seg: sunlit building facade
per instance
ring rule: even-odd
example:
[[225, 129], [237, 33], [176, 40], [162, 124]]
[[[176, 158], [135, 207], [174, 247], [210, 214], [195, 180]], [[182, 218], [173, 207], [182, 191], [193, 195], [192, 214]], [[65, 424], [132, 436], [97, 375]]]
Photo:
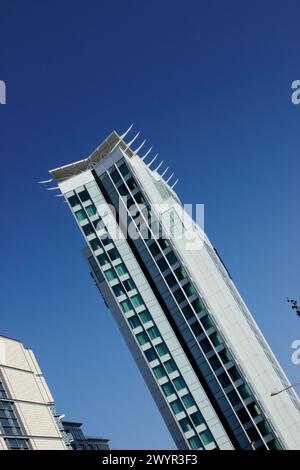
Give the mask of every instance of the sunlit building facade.
[[[136, 150], [114, 131], [88, 158], [50, 171], [69, 207], [88, 246], [84, 251], [90, 270], [105, 301], [116, 321], [171, 434], [178, 449], [213, 450], [300, 449], [300, 410], [298, 397], [292, 389], [273, 397], [272, 392], [289, 386], [287, 379], [214, 248], [201, 227], [187, 221], [173, 184], [159, 172], [160, 164], [153, 170], [153, 159], [146, 154], [141, 157], [140, 148]], [[187, 238], [196, 242], [191, 248], [187, 244]]]

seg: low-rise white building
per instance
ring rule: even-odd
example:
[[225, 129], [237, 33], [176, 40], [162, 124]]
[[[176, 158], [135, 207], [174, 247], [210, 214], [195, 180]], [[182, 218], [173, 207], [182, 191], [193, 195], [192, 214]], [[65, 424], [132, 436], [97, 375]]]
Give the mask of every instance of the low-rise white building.
[[64, 440], [63, 428], [55, 413], [54, 400], [32, 350], [24, 347], [20, 341], [0, 335], [0, 450], [68, 450]]

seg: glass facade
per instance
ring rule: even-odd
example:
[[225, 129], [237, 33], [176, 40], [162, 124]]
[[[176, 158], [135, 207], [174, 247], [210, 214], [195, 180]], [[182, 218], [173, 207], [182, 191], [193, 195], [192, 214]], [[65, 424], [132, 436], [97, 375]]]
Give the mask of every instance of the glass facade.
[[[163, 229], [133, 173], [123, 158], [97, 179], [98, 188], [109, 195], [107, 202], [113, 204], [118, 215], [118, 202], [122, 200], [130, 223], [134, 225], [139, 237], [128, 242], [131, 249], [139, 253], [138, 261], [152, 288], [151, 279], [156, 278], [155, 294], [167, 317], [174, 325], [174, 330], [181, 344], [185, 345], [184, 350], [194, 350], [195, 358], [188, 354], [201, 384], [209, 397], [228, 434], [234, 438], [236, 448], [263, 448], [270, 449], [281, 445], [269, 421], [241, 370], [208, 308], [204, 300], [199, 294], [198, 290], [171, 241], [164, 236]], [[159, 328], [136, 285], [124, 260], [101, 217], [87, 187], [81, 187], [78, 191], [74, 190], [67, 194], [69, 203], [103, 275], [106, 279], [112, 294], [119, 306], [133, 335], [145, 358], [159, 387], [183, 434], [187, 445], [192, 449], [219, 448], [198, 406], [164, 340]], [[158, 229], [158, 235], [153, 233], [141, 205], [144, 205]], [[95, 216], [101, 224], [101, 234], [96, 233], [93, 228]], [[167, 291], [169, 301], [162, 301], [166, 296]], [[180, 414], [184, 412], [184, 419]]]

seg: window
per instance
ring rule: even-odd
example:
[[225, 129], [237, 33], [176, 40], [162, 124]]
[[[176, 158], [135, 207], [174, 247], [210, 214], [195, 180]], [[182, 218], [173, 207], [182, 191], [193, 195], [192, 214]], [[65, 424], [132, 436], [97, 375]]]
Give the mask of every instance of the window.
[[199, 435], [204, 445], [208, 445], [210, 443], [214, 441], [213, 437], [210, 431], [208, 430], [202, 431], [204, 432], [199, 433]]
[[241, 403], [240, 399], [239, 399], [238, 395], [235, 390], [233, 390], [227, 394], [227, 396], [229, 400], [233, 407]]
[[194, 399], [191, 394], [188, 394], [184, 396], [183, 395], [182, 400], [186, 408], [189, 408], [195, 405], [196, 405], [196, 403]]
[[116, 183], [121, 180], [121, 177], [118, 171], [116, 170], [115, 170], [111, 172], [110, 175], [114, 183]]
[[200, 440], [198, 436], [194, 436], [188, 439], [188, 441], [190, 446], [192, 450], [202, 449], [202, 445]]
[[166, 397], [167, 395], [167, 397], [175, 393], [175, 390], [172, 384], [170, 383], [172, 382], [169, 382], [163, 385], [162, 386], [163, 391]]
[[121, 196], [125, 196], [129, 193], [127, 187], [126, 188], [125, 184], [121, 184], [118, 189]]
[[159, 357], [157, 356], [156, 352], [152, 346], [151, 348], [146, 350], [147, 351], [144, 351], [146, 357], [149, 363], [150, 362], [151, 362]]
[[2, 427], [2, 433], [5, 435], [11, 436], [16, 435], [21, 435], [22, 433], [18, 421], [14, 412], [13, 405], [11, 402], [0, 402], [0, 431]]
[[232, 380], [235, 381], [239, 380], [241, 377], [236, 367], [234, 366], [230, 368], [229, 367], [228, 372]]
[[71, 206], [74, 207], [77, 205], [81, 204], [80, 203], [79, 199], [77, 195], [73, 195], [69, 197], [68, 200]]
[[187, 432], [191, 430], [193, 430], [193, 428], [192, 424], [188, 418], [184, 418], [178, 421], [181, 428], [183, 432]]
[[141, 323], [137, 315], [134, 315], [130, 317], [129, 316], [128, 321], [130, 325], [133, 329], [136, 328], [141, 325]]
[[108, 235], [104, 235], [102, 236], [101, 237], [101, 241], [104, 246], [108, 245], [113, 242], [112, 241], [112, 240]]
[[164, 356], [164, 355], [169, 353], [169, 351], [165, 343], [161, 343], [156, 346], [157, 353], [158, 351], [159, 356]]
[[241, 384], [237, 389], [239, 392], [242, 398], [245, 399], [251, 396], [251, 392], [247, 384]]
[[275, 439], [273, 440], [268, 442], [267, 444], [269, 449], [272, 450], [282, 450], [282, 447], [279, 442]]
[[130, 190], [134, 190], [137, 186], [133, 178], [131, 176], [126, 182], [128, 187], [129, 187]]
[[199, 336], [204, 332], [199, 323], [193, 323], [191, 326], [192, 331], [194, 332], [195, 336]]
[[206, 354], [212, 350], [213, 349], [208, 339], [206, 338], [203, 339], [203, 340], [199, 342], [200, 345], [204, 353]]
[[238, 417], [242, 424], [245, 424], [250, 421], [250, 417], [248, 413], [244, 407], [236, 412]]
[[158, 241], [158, 243], [163, 250], [167, 248], [169, 245], [169, 244], [168, 240], [163, 238], [160, 238], [156, 241]]
[[272, 431], [270, 425], [265, 421], [263, 421], [257, 424], [259, 430], [264, 437], [271, 433]]
[[205, 330], [206, 330], [213, 326], [213, 324], [211, 320], [210, 319], [207, 314], [203, 316], [200, 320], [200, 321], [202, 324]]
[[148, 310], [145, 310], [139, 313], [141, 319], [143, 323], [145, 323], [151, 320], [152, 320], [151, 314], [150, 314]]
[[170, 264], [171, 265], [172, 265], [179, 261], [178, 260], [174, 253], [172, 251], [170, 252], [166, 255], [166, 257]]
[[260, 415], [261, 413], [260, 409], [259, 408], [256, 403], [252, 402], [254, 403], [249, 404], [247, 407], [252, 417], [254, 418]]
[[136, 308], [141, 306], [143, 305], [143, 301], [142, 297], [138, 294], [131, 297], [132, 304], [136, 307]]
[[232, 360], [232, 357], [228, 350], [224, 349], [223, 350], [219, 352], [219, 357], [220, 357], [222, 362], [224, 363], [222, 364], [225, 364]]
[[76, 210], [75, 215], [76, 217], [79, 222], [85, 220], [87, 218], [86, 214], [84, 210], [81, 209], [77, 211]]
[[87, 224], [83, 226], [82, 227], [83, 231], [85, 234], [87, 236], [92, 234], [95, 233], [92, 225], [90, 224], [91, 223]]
[[170, 403], [170, 405], [174, 413], [177, 414], [183, 411], [184, 409], [183, 405], [182, 404], [179, 399], [176, 400]]
[[222, 367], [221, 363], [216, 355], [214, 355], [208, 359], [210, 364], [211, 364], [212, 369], [215, 370], [216, 370]]
[[149, 339], [146, 333], [144, 332], [142, 332], [138, 334], [137, 333], [136, 337], [140, 345], [143, 345], [149, 343]]
[[112, 249], [108, 251], [107, 252], [108, 255], [111, 260], [113, 261], [120, 258], [120, 255], [117, 249], [115, 248]]
[[9, 450], [29, 450], [28, 439], [16, 439], [8, 438], [6, 439], [5, 440], [6, 444]]
[[189, 282], [187, 283], [183, 286], [183, 290], [184, 290], [187, 296], [191, 296], [196, 293], [196, 291], [193, 285]]
[[109, 259], [107, 257], [105, 253], [101, 253], [103, 254], [97, 255], [97, 258], [101, 266], [105, 265], [105, 264], [109, 263]]
[[169, 287], [172, 287], [177, 284], [177, 282], [173, 274], [172, 273], [168, 274], [165, 278], [165, 279]]
[[165, 370], [164, 370], [163, 366], [160, 365], [153, 368], [153, 372], [154, 372], [156, 378], [158, 379], [162, 378], [166, 376]]
[[169, 374], [177, 370], [177, 367], [175, 361], [172, 359], [169, 360], [164, 363], [164, 365], [166, 369]]
[[95, 208], [94, 204], [90, 204], [92, 205], [86, 207], [86, 211], [87, 213], [90, 217], [95, 215], [97, 214], [96, 207]]
[[174, 271], [176, 276], [179, 281], [181, 281], [187, 277], [187, 274], [183, 267], [179, 267]]
[[181, 289], [176, 290], [174, 293], [173, 293], [176, 300], [179, 304], [185, 300], [185, 297]]
[[2, 382], [0, 379], [0, 398], [4, 398], [6, 399], [8, 398]]
[[127, 270], [124, 264], [122, 263], [116, 266], [115, 267], [116, 270], [119, 276], [121, 276], [127, 273]]
[[219, 334], [218, 332], [214, 332], [210, 335], [209, 336], [212, 342], [215, 347], [220, 346], [218, 345], [222, 344], [222, 339]]
[[[94, 221], [92, 221], [92, 223], [94, 226], [95, 227], [96, 231], [106, 230], [106, 227], [103, 221], [99, 218]], [[105, 238], [107, 238], [109, 237], [106, 237], [102, 239], [104, 240], [103, 241], [103, 245], [107, 244], [109, 243], [104, 243], [104, 242]]]
[[161, 258], [161, 259], [157, 261], [158, 266], [159, 268], [162, 272], [168, 269], [169, 267], [167, 263], [164, 258]]
[[147, 333], [148, 333], [152, 341], [153, 340], [157, 338], [160, 337], [160, 333], [157, 327], [155, 326], [154, 326], [147, 329]]
[[132, 290], [136, 288], [134, 281], [130, 278], [128, 279], [124, 281], [123, 280], [123, 284], [127, 292]]
[[137, 203], [140, 204], [144, 204], [145, 202], [145, 200], [143, 196], [139, 191], [138, 194], [137, 192], [135, 196], [134, 196]]
[[124, 163], [120, 165], [119, 170], [122, 175], [125, 176], [130, 173], [129, 172], [127, 165]]
[[184, 380], [181, 376], [177, 377], [173, 380], [173, 383], [177, 391], [178, 391], [186, 387], [186, 384]]
[[150, 245], [149, 244], [149, 249], [153, 257], [157, 256], [160, 252], [160, 250], [157, 244], [155, 242]]
[[200, 411], [196, 411], [190, 415], [190, 417], [193, 422], [195, 426], [198, 426], [204, 423], [204, 419]]
[[187, 320], [188, 320], [194, 317], [194, 315], [193, 311], [190, 306], [191, 305], [188, 305], [184, 307], [183, 306], [182, 311], [186, 319]]
[[118, 284], [114, 286], [113, 285], [112, 289], [114, 293], [116, 296], [117, 297], [122, 295], [125, 294], [124, 290], [121, 285], [122, 284]]
[[84, 202], [90, 199], [90, 196], [87, 190], [84, 190], [80, 192], [79, 191], [78, 195], [81, 201]]
[[90, 242], [89, 242], [91, 247], [93, 251], [95, 251], [100, 248], [102, 248], [100, 241], [97, 239], [92, 239], [94, 240], [90, 240]]
[[253, 442], [260, 440], [260, 436], [257, 430], [254, 426], [251, 427], [246, 430], [246, 431], [250, 440]]
[[105, 276], [108, 281], [111, 281], [117, 278], [115, 271], [113, 269], [109, 269], [104, 272]]
[[132, 305], [130, 301], [129, 300], [125, 300], [120, 303], [120, 304], [123, 311], [125, 313], [130, 312], [128, 311], [132, 310]]
[[218, 378], [223, 388], [224, 388], [231, 384], [230, 380], [227, 374], [225, 373], [227, 372], [222, 372], [219, 376], [218, 374]]
[[195, 299], [192, 303], [192, 305], [196, 313], [200, 313], [204, 308], [202, 303], [198, 297], [197, 299]]

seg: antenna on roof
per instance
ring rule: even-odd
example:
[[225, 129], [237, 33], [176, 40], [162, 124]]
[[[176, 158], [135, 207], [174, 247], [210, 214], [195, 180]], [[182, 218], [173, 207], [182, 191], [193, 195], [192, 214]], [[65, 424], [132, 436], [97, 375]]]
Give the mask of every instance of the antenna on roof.
[[148, 156], [152, 149], [152, 148], [151, 146], [142, 158], [141, 156], [141, 160], [144, 161], [147, 156]]
[[175, 189], [174, 188], [178, 182], [179, 180], [178, 178], [173, 185], [172, 184], [171, 189]]
[[153, 158], [149, 164], [147, 166], [149, 169], [150, 167], [154, 161], [155, 161], [158, 156], [158, 152]]

